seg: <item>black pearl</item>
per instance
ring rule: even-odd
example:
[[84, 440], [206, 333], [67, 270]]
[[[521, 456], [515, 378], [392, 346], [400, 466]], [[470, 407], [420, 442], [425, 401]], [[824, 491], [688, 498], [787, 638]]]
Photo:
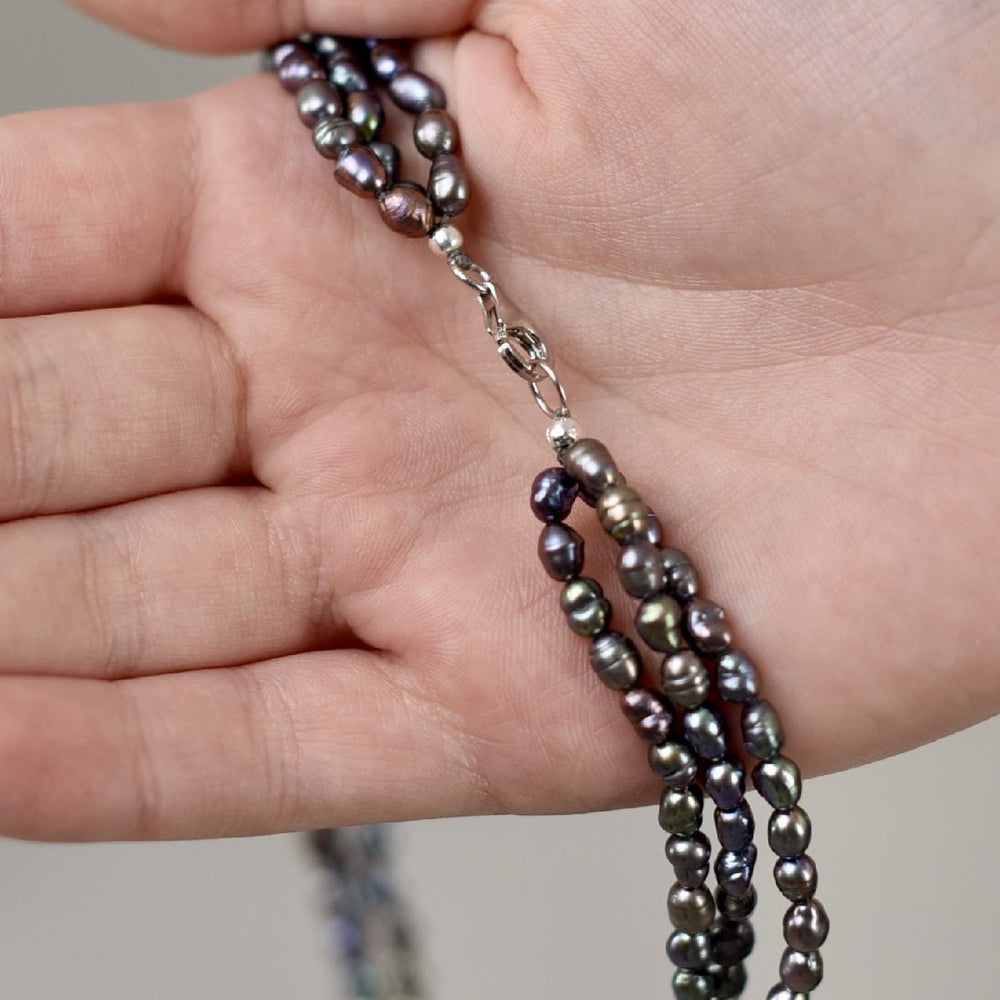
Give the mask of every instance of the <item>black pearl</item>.
[[263, 67], [266, 70], [276, 70], [288, 58], [293, 55], [301, 57], [308, 57], [312, 55], [309, 47], [297, 40], [279, 42], [265, 51]]
[[277, 75], [282, 87], [295, 94], [302, 86], [312, 81], [325, 79], [325, 75], [319, 61], [310, 54], [302, 54], [294, 53], [287, 56], [277, 68]]
[[663, 579], [663, 574], [659, 550], [650, 542], [642, 540], [624, 545], [619, 553], [618, 570], [620, 580], [628, 593], [636, 598], [650, 598], [661, 590]]
[[595, 439], [583, 438], [569, 446], [560, 456], [560, 460], [568, 473], [579, 484], [581, 494], [594, 500], [610, 487], [616, 485], [624, 485], [625, 480], [605, 446]]
[[702, 598], [692, 598], [687, 607], [687, 632], [693, 647], [706, 655], [717, 655], [727, 650], [731, 642], [731, 634], [725, 623], [725, 612], [720, 606]]
[[456, 122], [448, 112], [439, 108], [432, 108], [420, 113], [414, 122], [413, 133], [415, 146], [420, 153], [427, 158], [433, 160], [442, 153], [455, 153], [458, 148], [458, 128]]
[[781, 858], [794, 858], [805, 853], [811, 841], [811, 821], [807, 813], [799, 806], [786, 811], [777, 811], [770, 818], [768, 829], [769, 844], [773, 852]]
[[788, 990], [783, 984], [778, 984], [769, 991], [766, 1000], [809, 1000], [807, 995]]
[[380, 130], [384, 121], [382, 105], [377, 95], [372, 90], [358, 90], [348, 94], [346, 102], [346, 117], [355, 125], [363, 141], [369, 142], [376, 137]]
[[664, 652], [674, 652], [683, 646], [683, 636], [680, 626], [683, 616], [679, 603], [663, 594], [648, 598], [639, 605], [635, 618], [636, 631], [651, 649]]
[[731, 895], [738, 896], [745, 895], [751, 887], [753, 872], [757, 856], [756, 845], [751, 844], [740, 851], [723, 850], [717, 856], [714, 869], [720, 888]]
[[824, 908], [816, 899], [793, 904], [785, 914], [783, 922], [784, 937], [789, 947], [802, 952], [815, 952], [826, 942], [829, 932], [829, 920]]
[[823, 979], [823, 963], [819, 951], [806, 953], [789, 948], [784, 951], [778, 970], [785, 987], [794, 992], [807, 993], [815, 989]]
[[436, 157], [431, 168], [428, 184], [428, 191], [434, 205], [446, 216], [454, 216], [462, 212], [469, 203], [469, 184], [465, 169], [461, 162], [453, 153], [443, 153]]
[[686, 740], [700, 757], [707, 760], [714, 760], [723, 756], [726, 751], [726, 728], [723, 719], [715, 709], [706, 704], [685, 713], [683, 720], [683, 727]]
[[710, 865], [706, 864], [695, 869], [675, 869], [675, 876], [679, 884], [683, 885], [688, 888], [699, 888], [703, 886], [708, 878]]
[[350, 53], [345, 51], [334, 54], [327, 62], [327, 76], [330, 81], [346, 94], [362, 91], [370, 91], [371, 87], [366, 76], [354, 61]]
[[385, 169], [378, 157], [368, 147], [359, 145], [348, 148], [338, 159], [334, 172], [335, 179], [344, 187], [360, 197], [373, 198], [386, 186], [387, 179]]
[[720, 694], [726, 700], [737, 702], [747, 702], [757, 697], [759, 684], [757, 671], [754, 665], [742, 651], [730, 650], [722, 655], [718, 661], [717, 682]]
[[745, 796], [745, 773], [742, 765], [737, 761], [728, 758], [710, 763], [705, 772], [705, 788], [719, 809], [728, 810], [735, 809]]
[[653, 692], [645, 688], [636, 688], [624, 692], [622, 699], [622, 707], [625, 714], [635, 726], [642, 737], [656, 743], [662, 742], [668, 737], [672, 721], [672, 715], [663, 700]]
[[697, 833], [701, 822], [703, 798], [700, 788], [696, 785], [691, 785], [684, 789], [666, 788], [661, 797], [659, 812], [659, 822], [661, 827], [669, 833], [691, 836]]
[[779, 753], [784, 744], [784, 733], [776, 712], [767, 700], [759, 699], [747, 703], [743, 709], [741, 721], [744, 743], [748, 752], [759, 759], [768, 759]]
[[571, 629], [579, 635], [594, 636], [603, 631], [609, 622], [611, 615], [611, 607], [604, 597], [602, 589], [595, 580], [584, 576], [567, 581], [564, 585], [560, 597], [561, 608], [567, 616]]
[[620, 543], [624, 544], [638, 540], [646, 540], [647, 519], [652, 514], [637, 492], [626, 484], [616, 484], [605, 490], [597, 500], [596, 509], [601, 524], [605, 531]]
[[748, 919], [734, 923], [726, 920], [717, 920], [710, 930], [712, 958], [718, 965], [727, 966], [736, 965], [748, 958], [754, 947], [755, 937], [752, 925]]
[[707, 670], [696, 655], [687, 649], [666, 656], [660, 667], [660, 689], [675, 703], [686, 708], [694, 708], [701, 704], [707, 695], [710, 687], [710, 681]]
[[340, 53], [346, 53], [348, 50], [344, 43], [340, 39], [333, 35], [326, 33], [320, 33], [313, 36], [310, 43], [312, 47], [321, 58], [327, 60]]
[[388, 84], [389, 93], [394, 102], [403, 110], [416, 115], [430, 108], [444, 108], [446, 104], [444, 92], [437, 83], [418, 71], [410, 69], [402, 69], [394, 74]]
[[731, 921], [737, 922], [751, 916], [756, 906], [758, 897], [756, 890], [752, 885], [747, 893], [742, 896], [735, 896], [719, 888], [716, 893], [716, 902], [720, 915]]
[[776, 810], [787, 810], [796, 805], [801, 795], [801, 777], [799, 769], [795, 763], [788, 758], [779, 755], [757, 764], [752, 773], [753, 783], [759, 793]]
[[634, 644], [626, 636], [610, 630], [595, 637], [591, 644], [589, 657], [591, 665], [602, 681], [612, 689], [623, 690], [636, 684], [642, 672], [642, 663]]
[[700, 587], [699, 577], [696, 570], [686, 554], [676, 549], [670, 548], [664, 548], [661, 553], [662, 564], [665, 583], [668, 591], [682, 603], [686, 602], [696, 596]]
[[666, 858], [674, 869], [697, 869], [709, 863], [711, 858], [711, 846], [707, 837], [700, 831], [689, 836], [673, 835], [667, 840], [665, 847]]
[[543, 470], [532, 483], [530, 504], [533, 512], [538, 519], [546, 523], [563, 521], [570, 513], [579, 489], [578, 485], [563, 468], [556, 467]]
[[[426, 235], [433, 221], [433, 209], [421, 189], [406, 183], [400, 183], [389, 187], [379, 202], [380, 213], [383, 220], [390, 229], [405, 236], [413, 238]], [[370, 146], [374, 151], [375, 143]]]
[[673, 933], [668, 940], [666, 951], [672, 963], [679, 968], [695, 970], [705, 968], [711, 959], [711, 939], [708, 933], [691, 934], [687, 932], [678, 930]]
[[313, 143], [317, 151], [326, 158], [336, 160], [349, 148], [358, 144], [359, 140], [359, 135], [354, 125], [344, 118], [321, 118], [313, 128]]
[[779, 889], [785, 897], [794, 902], [806, 901], [815, 895], [818, 882], [818, 873], [814, 862], [809, 855], [804, 854], [794, 858], [779, 858], [774, 869], [774, 878]]
[[381, 83], [389, 83], [394, 76], [401, 71], [410, 69], [410, 58], [407, 49], [397, 43], [386, 41], [381, 41], [372, 48], [370, 55], [371, 66], [374, 74]]
[[700, 933], [708, 930], [715, 917], [715, 904], [711, 893], [705, 889], [690, 889], [675, 883], [668, 895], [668, 911], [671, 922], [679, 930], [692, 934]]
[[686, 788], [697, 776], [697, 760], [689, 748], [683, 744], [675, 741], [669, 741], [662, 744], [649, 746], [648, 755], [650, 767], [668, 787], [678, 789]]
[[[385, 167], [389, 187], [394, 186], [399, 175], [400, 151], [392, 141], [376, 140], [368, 143], [369, 148], [373, 151]], [[432, 221], [432, 213], [424, 191], [420, 186], [412, 182], [404, 181], [397, 184], [400, 189], [405, 188], [418, 194], [427, 206], [428, 217], [426, 227], [419, 233], [406, 228], [397, 228], [383, 216], [383, 220], [395, 231], [407, 236], [426, 236]], [[422, 211], [419, 205], [419, 199], [414, 199], [413, 204], [409, 206], [414, 215], [409, 216], [414, 227], [420, 223]], [[397, 219], [395, 213], [392, 218]]]
[[320, 119], [339, 116], [342, 110], [342, 103], [336, 89], [325, 79], [309, 81], [299, 89], [296, 95], [296, 103], [300, 120], [312, 129]]
[[716, 809], [714, 818], [717, 832], [721, 846], [726, 850], [736, 852], [742, 851], [752, 843], [755, 829], [754, 817], [748, 803], [744, 800], [735, 809], [727, 811]]
[[745, 967], [742, 963], [724, 967], [714, 974], [715, 995], [718, 1000], [731, 1000], [742, 995], [747, 985], [747, 975]]
[[544, 526], [540, 535], [538, 547], [539, 557], [545, 569], [552, 578], [562, 582], [579, 575], [584, 561], [584, 539], [572, 528], [559, 522]]
[[714, 985], [711, 978], [706, 974], [684, 969], [678, 969], [674, 974], [672, 981], [672, 988], [675, 1000], [712, 1000], [714, 993]]

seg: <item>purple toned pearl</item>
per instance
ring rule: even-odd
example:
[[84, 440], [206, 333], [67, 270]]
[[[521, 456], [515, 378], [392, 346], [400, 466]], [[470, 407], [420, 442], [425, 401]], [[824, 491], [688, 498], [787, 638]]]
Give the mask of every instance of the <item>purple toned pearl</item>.
[[714, 867], [719, 887], [731, 896], [744, 896], [750, 891], [754, 867], [757, 859], [757, 850], [755, 845], [751, 843], [741, 851], [722, 850], [717, 857]]
[[446, 100], [443, 90], [437, 83], [418, 71], [406, 69], [396, 73], [389, 83], [388, 87], [391, 98], [403, 110], [416, 115], [430, 108], [445, 108]]
[[405, 47], [397, 43], [386, 41], [379, 41], [371, 50], [370, 57], [371, 65], [374, 75], [383, 83], [389, 83], [396, 74], [404, 70], [410, 69], [410, 62], [409, 55]]
[[347, 94], [360, 91], [371, 90], [370, 85], [365, 75], [353, 60], [353, 58], [349, 52], [342, 52], [334, 55], [327, 63], [327, 74], [330, 81]]
[[444, 215], [453, 216], [461, 213], [468, 205], [470, 197], [468, 178], [461, 162], [453, 153], [443, 153], [435, 158], [429, 175], [428, 190], [433, 202]]
[[313, 80], [303, 85], [296, 94], [296, 103], [300, 120], [310, 128], [314, 127], [320, 119], [338, 116], [342, 110], [342, 103], [336, 89], [326, 79], [321, 80]]
[[308, 57], [312, 54], [307, 46], [299, 41], [285, 41], [273, 46], [266, 51], [264, 65], [266, 69], [276, 70], [286, 59], [293, 55], [304, 56]]
[[584, 540], [574, 529], [560, 523], [552, 523], [543, 528], [539, 539], [538, 550], [539, 557], [545, 569], [552, 578], [561, 581], [566, 581], [573, 577], [578, 576], [582, 568], [584, 559]]
[[636, 727], [643, 738], [655, 743], [660, 743], [667, 739], [672, 721], [671, 713], [661, 698], [648, 689], [639, 687], [625, 692], [622, 698], [622, 709], [625, 715]]
[[310, 54], [301, 55], [297, 54], [291, 54], [284, 59], [277, 71], [278, 78], [282, 86], [293, 94], [310, 81], [325, 79], [325, 74], [317, 59]]
[[426, 196], [420, 188], [404, 183], [391, 186], [379, 201], [380, 214], [387, 226], [394, 231], [408, 237], [418, 237], [426, 235], [433, 220], [433, 211]]
[[372, 198], [385, 187], [387, 179], [384, 166], [375, 154], [365, 146], [353, 146], [341, 155], [337, 162], [334, 173], [337, 180], [340, 184], [358, 196]]
[[569, 515], [579, 490], [578, 485], [563, 468], [556, 467], [543, 470], [535, 479], [532, 485], [530, 502], [532, 511], [538, 519], [546, 523], [561, 522]]

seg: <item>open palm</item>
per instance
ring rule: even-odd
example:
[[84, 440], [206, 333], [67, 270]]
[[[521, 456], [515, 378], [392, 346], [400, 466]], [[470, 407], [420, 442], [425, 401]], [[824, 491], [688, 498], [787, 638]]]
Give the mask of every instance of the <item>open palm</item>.
[[[451, 813], [586, 810], [651, 800], [656, 792], [634, 735], [560, 616], [556, 588], [538, 567], [527, 485], [551, 460], [531, 398], [489, 348], [472, 298], [424, 247], [389, 233], [372, 206], [338, 188], [275, 80], [261, 75], [178, 103], [29, 114], [0, 123], [0, 611], [0, 830], [37, 838], [173, 837], [249, 833]], [[247, 4], [238, 24], [222, 0], [88, 0], [87, 7], [144, 35], [193, 48], [245, 49], [303, 29], [449, 36], [421, 47], [421, 64], [444, 82], [461, 129], [476, 205], [462, 223], [468, 247], [548, 337], [584, 432], [603, 438], [723, 605], [785, 719], [791, 752], [810, 771], [836, 769], [929, 740], [998, 710], [1000, 453], [998, 232], [997, 19], [977, 3], [824, 7], [812, 3], [662, 5], [554, 0], [522, 5], [441, 3], [430, 13], [406, 2], [305, 4]], [[589, 514], [579, 518], [595, 573], [609, 580], [610, 556]]]

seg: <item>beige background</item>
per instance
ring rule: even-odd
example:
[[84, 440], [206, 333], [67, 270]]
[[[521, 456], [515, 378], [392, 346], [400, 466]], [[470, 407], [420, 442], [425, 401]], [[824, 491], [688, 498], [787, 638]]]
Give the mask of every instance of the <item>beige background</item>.
[[[278, 837], [232, 842], [144, 845], [55, 846], [0, 842], [0, 997], [21, 1000], [266, 1000], [338, 996], [320, 950], [312, 884], [298, 838]], [[400, 830], [403, 874], [424, 915], [435, 1000], [606, 1000], [670, 996], [663, 950], [668, 873], [653, 809], [589, 817], [474, 819], [411, 824]], [[851, 773], [812, 781], [803, 800], [818, 826], [813, 853], [820, 865], [821, 894], [835, 927], [825, 954], [828, 979], [818, 995], [830, 1000], [929, 1000], [994, 997], [1000, 878], [995, 832], [1000, 821], [996, 759], [1000, 723], [993, 721], [928, 748]], [[255, 60], [199, 60], [153, 50], [106, 30], [51, 0], [0, 0], [0, 113], [71, 103], [152, 99], [191, 91], [251, 69]], [[780, 904], [767, 880], [766, 849], [761, 864], [763, 896], [749, 998], [762, 1000], [773, 979], [780, 946]], [[941, 643], [965, 641], [963, 636], [941, 636]]]

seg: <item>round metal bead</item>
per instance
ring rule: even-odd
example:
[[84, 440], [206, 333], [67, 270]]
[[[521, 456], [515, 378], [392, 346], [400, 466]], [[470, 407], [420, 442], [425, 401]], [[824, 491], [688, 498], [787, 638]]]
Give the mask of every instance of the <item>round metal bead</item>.
[[[369, 143], [369, 147], [376, 155], [385, 167], [389, 186], [393, 186], [399, 174], [400, 152], [397, 146], [390, 141], [382, 140], [377, 140]], [[383, 217], [394, 230], [408, 236], [423, 236], [427, 234], [434, 218], [424, 191], [419, 185], [408, 181], [401, 181], [398, 186], [417, 193], [426, 205], [427, 220], [422, 229], [418, 232], [407, 229], [396, 229]], [[418, 216], [424, 213], [421, 205], [417, 210]]]
[[720, 606], [702, 598], [692, 598], [688, 605], [686, 627], [693, 648], [707, 655], [717, 655], [727, 650], [731, 642], [731, 634], [725, 623], [725, 612]]
[[649, 647], [655, 650], [665, 652], [674, 652], [682, 647], [684, 639], [680, 626], [683, 616], [680, 606], [676, 601], [665, 595], [660, 594], [646, 599], [640, 604], [635, 617], [636, 630]]
[[635, 726], [642, 737], [656, 743], [661, 743], [668, 737], [672, 721], [672, 715], [662, 699], [653, 692], [645, 688], [634, 688], [625, 692], [622, 697], [622, 707], [625, 714]]
[[768, 840], [772, 851], [781, 858], [794, 858], [805, 853], [810, 844], [812, 828], [809, 816], [800, 806], [786, 811], [778, 811], [772, 814], [768, 827]]
[[829, 920], [824, 908], [816, 899], [805, 902], [794, 903], [784, 915], [783, 926], [785, 940], [790, 947], [801, 952], [815, 952], [826, 942], [829, 931]]
[[327, 76], [330, 81], [346, 94], [362, 91], [370, 91], [371, 87], [367, 77], [354, 61], [350, 53], [342, 52], [333, 55], [327, 62]]
[[670, 961], [679, 968], [695, 970], [705, 968], [711, 959], [711, 939], [708, 933], [691, 934], [677, 929], [668, 940], [666, 950]]
[[666, 858], [674, 869], [689, 870], [697, 869], [708, 864], [711, 859], [711, 846], [707, 837], [700, 831], [690, 836], [672, 835], [667, 841], [665, 847]]
[[715, 904], [711, 893], [706, 889], [690, 889], [675, 883], [669, 892], [667, 901], [670, 920], [677, 929], [690, 934], [696, 934], [709, 930], [715, 917]]
[[560, 523], [545, 525], [540, 535], [538, 547], [539, 557], [546, 571], [554, 580], [565, 581], [580, 574], [584, 561], [584, 540], [573, 528]]
[[686, 708], [695, 708], [703, 702], [710, 690], [710, 679], [706, 669], [696, 654], [688, 650], [684, 650], [665, 656], [660, 669], [660, 689], [675, 703]]
[[556, 467], [543, 470], [532, 482], [530, 503], [532, 511], [537, 518], [545, 523], [562, 522], [569, 514], [578, 494], [578, 485], [562, 467]]
[[705, 789], [719, 808], [725, 810], [735, 809], [745, 796], [745, 773], [741, 763], [728, 758], [709, 764], [705, 773]]
[[448, 112], [439, 108], [432, 108], [420, 113], [415, 120], [413, 130], [414, 144], [423, 157], [433, 160], [442, 153], [455, 153], [458, 148], [458, 128], [456, 122]]
[[727, 811], [716, 809], [714, 816], [717, 833], [721, 846], [726, 850], [734, 852], [741, 852], [752, 843], [755, 830], [755, 823], [753, 814], [748, 803], [744, 800], [735, 809]]
[[717, 682], [720, 694], [726, 700], [736, 702], [747, 702], [757, 697], [759, 685], [758, 676], [755, 666], [743, 652], [738, 650], [730, 650], [722, 655], [718, 661]]
[[796, 764], [789, 758], [779, 755], [757, 764], [752, 773], [752, 780], [755, 787], [761, 795], [775, 810], [787, 810], [796, 805], [799, 800], [802, 788], [800, 771]]
[[568, 581], [564, 584], [560, 597], [561, 608], [567, 616], [570, 627], [576, 633], [583, 636], [594, 636], [603, 631], [611, 618], [611, 607], [605, 599], [600, 585], [592, 578], [580, 577]]
[[669, 788], [684, 789], [692, 782], [697, 775], [698, 764], [695, 756], [686, 745], [672, 740], [662, 744], [650, 746], [648, 752], [649, 763], [652, 770]]
[[678, 969], [674, 974], [672, 981], [672, 987], [675, 1000], [712, 1000], [714, 993], [714, 985], [710, 976], [706, 974], [684, 969]]
[[661, 558], [665, 583], [669, 592], [683, 603], [695, 597], [699, 590], [700, 584], [697, 572], [686, 554], [676, 549], [670, 548], [664, 548], [661, 552]]
[[285, 58], [277, 68], [277, 75], [282, 87], [295, 94], [302, 86], [312, 81], [325, 79], [325, 74], [318, 60], [311, 54], [292, 53]]
[[714, 760], [723, 756], [726, 751], [726, 729], [724, 721], [715, 709], [705, 704], [684, 714], [683, 721], [684, 736], [700, 758]]
[[712, 960], [722, 966], [732, 966], [742, 962], [752, 953], [755, 941], [754, 930], [749, 920], [744, 920], [734, 923], [727, 920], [718, 920], [713, 923], [710, 933], [712, 953]]
[[758, 699], [744, 704], [741, 721], [744, 743], [748, 753], [762, 760], [771, 758], [780, 752], [784, 744], [784, 733], [776, 712], [767, 700]]
[[642, 672], [642, 663], [634, 644], [626, 636], [614, 631], [607, 631], [595, 637], [591, 644], [589, 657], [591, 665], [602, 681], [612, 689], [623, 690], [636, 684]]
[[386, 186], [387, 178], [384, 166], [375, 154], [366, 146], [359, 145], [348, 148], [337, 161], [334, 171], [335, 179], [344, 187], [360, 197], [373, 198]]
[[768, 994], [766, 1000], [809, 1000], [807, 995], [795, 992], [789, 990], [781, 984], [777, 984]]
[[717, 971], [713, 976], [717, 1000], [730, 1000], [742, 996], [747, 984], [747, 975], [745, 967], [741, 962], [732, 966], [725, 967]]
[[618, 561], [618, 573], [622, 583], [628, 593], [636, 598], [649, 598], [658, 593], [663, 585], [663, 573], [659, 550], [650, 542], [641, 540], [627, 544], [621, 549]]
[[815, 895], [818, 882], [817, 870], [814, 862], [809, 855], [804, 854], [794, 858], [779, 858], [774, 869], [774, 878], [779, 889], [786, 898], [794, 902], [807, 901]]
[[744, 896], [751, 888], [753, 872], [757, 856], [756, 845], [751, 844], [740, 851], [721, 851], [715, 860], [714, 869], [720, 888], [732, 896]]
[[752, 886], [744, 896], [734, 896], [719, 888], [716, 893], [716, 901], [719, 914], [729, 920], [737, 922], [751, 916], [756, 906], [758, 900], [756, 889]]
[[436, 157], [431, 168], [428, 183], [428, 192], [435, 206], [446, 216], [454, 216], [462, 212], [469, 203], [469, 185], [465, 169], [461, 162], [453, 153], [443, 153]]
[[464, 241], [461, 232], [453, 225], [444, 224], [436, 226], [429, 235], [429, 244], [433, 253], [440, 256], [445, 256], [462, 247]]
[[339, 116], [343, 109], [340, 97], [335, 88], [325, 79], [311, 80], [301, 87], [296, 94], [296, 104], [300, 120], [311, 129], [320, 119]]
[[444, 108], [446, 103], [445, 95], [442, 89], [437, 83], [418, 71], [410, 69], [402, 69], [394, 74], [388, 84], [388, 91], [393, 101], [403, 110], [416, 115], [431, 108]]
[[[390, 186], [379, 200], [379, 208], [382, 219], [390, 229], [407, 237], [414, 238], [426, 235], [433, 221], [433, 210], [426, 196], [421, 189], [405, 182]], [[376, 143], [372, 143], [370, 147], [374, 152]]]
[[358, 144], [359, 138], [357, 130], [353, 124], [342, 118], [321, 118], [313, 128], [313, 143], [317, 151], [326, 158], [336, 160], [349, 148]]
[[584, 438], [569, 447], [560, 457], [564, 467], [571, 477], [579, 483], [581, 494], [594, 500], [610, 487], [617, 485], [624, 485], [625, 480], [605, 446], [595, 439]]
[[785, 987], [794, 992], [807, 993], [819, 985], [823, 977], [823, 963], [820, 953], [816, 951], [805, 953], [789, 948], [784, 951], [778, 970]]
[[381, 41], [371, 49], [370, 60], [373, 73], [380, 82], [387, 83], [399, 72], [410, 69], [410, 57], [406, 48], [396, 43], [387, 41]]
[[703, 798], [700, 788], [693, 784], [684, 789], [666, 788], [661, 797], [658, 817], [661, 828], [670, 833], [691, 836], [698, 832], [701, 821], [703, 802]]
[[546, 438], [549, 444], [559, 453], [563, 450], [579, 440], [579, 427], [573, 419], [565, 416], [556, 416], [546, 430]]

